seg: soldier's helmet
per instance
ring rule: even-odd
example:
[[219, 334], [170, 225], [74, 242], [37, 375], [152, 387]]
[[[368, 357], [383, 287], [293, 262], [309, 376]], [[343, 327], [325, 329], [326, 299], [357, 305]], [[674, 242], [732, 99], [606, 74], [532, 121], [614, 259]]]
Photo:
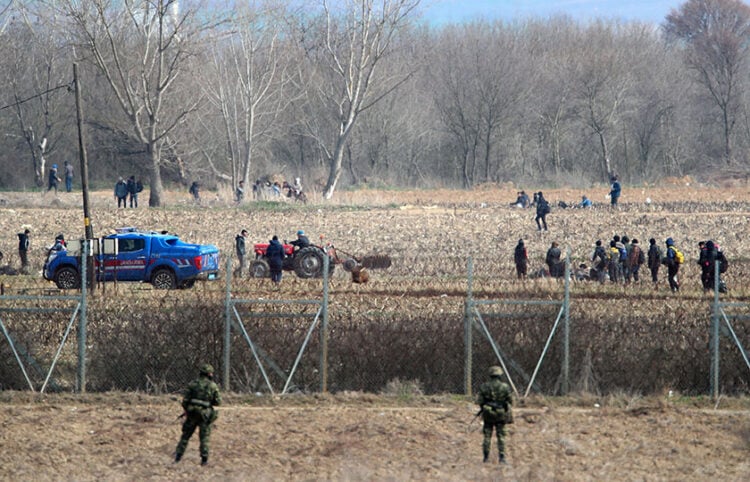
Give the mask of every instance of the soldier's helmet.
[[200, 366], [200, 374], [208, 375], [214, 373], [214, 370], [211, 364], [205, 363]]
[[490, 377], [499, 377], [503, 375], [503, 371], [501, 367], [497, 366], [493, 366], [489, 368], [489, 373]]

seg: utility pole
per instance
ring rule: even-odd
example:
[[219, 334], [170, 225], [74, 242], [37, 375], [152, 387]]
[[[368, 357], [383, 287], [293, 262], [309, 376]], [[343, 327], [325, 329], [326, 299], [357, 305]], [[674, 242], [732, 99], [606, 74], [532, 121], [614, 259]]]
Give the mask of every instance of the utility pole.
[[[83, 123], [83, 111], [81, 97], [81, 85], [78, 70], [78, 63], [73, 63], [77, 119], [80, 160], [81, 184], [82, 188], [84, 219], [85, 239], [89, 240], [94, 239], [93, 227], [91, 223], [88, 181], [88, 168], [87, 155], [85, 145]], [[95, 275], [93, 263], [93, 253], [89, 253], [88, 266], [87, 270], [89, 274], [88, 278], [89, 282], [89, 287], [93, 293], [95, 286]]]

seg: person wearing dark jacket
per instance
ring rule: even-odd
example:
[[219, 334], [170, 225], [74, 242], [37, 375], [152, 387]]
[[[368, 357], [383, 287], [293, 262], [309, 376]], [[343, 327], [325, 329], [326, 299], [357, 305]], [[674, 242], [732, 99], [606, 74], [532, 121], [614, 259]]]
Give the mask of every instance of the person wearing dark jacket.
[[294, 245], [296, 250], [300, 250], [304, 248], [309, 247], [311, 244], [309, 240], [305, 235], [303, 230], [298, 230], [297, 235], [298, 239], [290, 242], [289, 244]]
[[25, 229], [23, 233], [18, 233], [17, 235], [19, 240], [18, 249], [19, 256], [21, 260], [21, 272], [27, 275], [29, 264], [28, 257], [28, 253], [30, 246], [30, 229]]
[[595, 250], [592, 256], [591, 260], [593, 264], [591, 278], [603, 283], [606, 279], [606, 275], [608, 274], [608, 256], [601, 240], [597, 240], [595, 244]]
[[117, 200], [117, 204], [118, 208], [121, 207], [126, 208], [127, 206], [128, 185], [123, 179], [122, 177], [119, 177], [118, 181], [115, 186], [114, 191], [114, 195]]
[[610, 196], [611, 207], [616, 208], [618, 205], [619, 198], [621, 194], [621, 185], [616, 175], [611, 176], [611, 190], [609, 194]]
[[545, 263], [548, 265], [549, 269], [550, 276], [555, 277], [563, 277], [564, 275], [565, 264], [561, 259], [561, 251], [557, 242], [552, 242], [551, 246], [546, 254]]
[[514, 250], [514, 260], [516, 268], [517, 274], [518, 279], [525, 279], [527, 274], [528, 262], [528, 256], [526, 247], [525, 247], [523, 239], [519, 239], [518, 243]]
[[235, 240], [235, 244], [236, 252], [239, 262], [239, 266], [234, 272], [234, 277], [241, 277], [244, 271], [245, 267], [245, 258], [246, 252], [245, 239], [248, 234], [248, 230], [242, 229], [240, 234], [236, 235]]
[[270, 242], [266, 252], [266, 257], [270, 270], [271, 279], [274, 283], [279, 284], [282, 278], [282, 271], [284, 256], [284, 250], [283, 245], [279, 242], [278, 238], [275, 234]]
[[662, 262], [662, 258], [663, 256], [661, 248], [657, 244], [655, 239], [651, 238], [649, 241], [650, 245], [647, 255], [647, 263], [651, 273], [652, 281], [656, 287], [658, 281], [658, 274], [659, 268]]
[[[550, 211], [550, 206], [547, 200], [543, 197], [543, 193], [541, 191], [536, 194], [536, 214], [535, 221], [538, 227], [538, 231], [542, 231], [542, 224], [546, 232], [548, 228], [546, 221], [546, 216]], [[543, 223], [540, 225], [540, 220]]]
[[138, 208], [138, 186], [134, 176], [130, 176], [127, 181], [126, 186], [127, 184], [127, 189], [129, 196], [129, 202], [130, 208]]

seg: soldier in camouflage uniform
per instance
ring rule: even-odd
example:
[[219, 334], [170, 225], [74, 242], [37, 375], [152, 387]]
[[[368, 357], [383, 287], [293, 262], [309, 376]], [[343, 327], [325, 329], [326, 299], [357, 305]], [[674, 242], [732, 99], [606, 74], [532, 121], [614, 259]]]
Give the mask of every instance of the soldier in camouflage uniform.
[[499, 456], [499, 463], [505, 464], [505, 447], [504, 443], [505, 425], [513, 422], [511, 409], [512, 401], [511, 388], [499, 378], [503, 375], [503, 370], [498, 366], [493, 366], [489, 368], [490, 380], [480, 387], [477, 402], [480, 407], [484, 422], [483, 433], [483, 450], [484, 462], [488, 461], [491, 443], [493, 428], [496, 432]]
[[206, 465], [208, 461], [211, 426], [217, 417], [217, 412], [213, 407], [221, 404], [221, 396], [217, 384], [212, 381], [214, 369], [210, 364], [203, 364], [200, 368], [200, 374], [199, 378], [191, 382], [185, 391], [182, 403], [185, 419], [182, 428], [182, 435], [175, 452], [175, 462], [179, 462], [184, 454], [190, 438], [197, 427], [199, 430], [201, 465]]

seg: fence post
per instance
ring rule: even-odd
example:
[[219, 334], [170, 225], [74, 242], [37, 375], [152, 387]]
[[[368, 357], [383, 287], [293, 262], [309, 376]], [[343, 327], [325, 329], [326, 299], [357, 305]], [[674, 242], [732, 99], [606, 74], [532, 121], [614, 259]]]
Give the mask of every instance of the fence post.
[[719, 299], [719, 279], [720, 281], [719, 263], [714, 263], [715, 277], [712, 316], [711, 349], [711, 375], [710, 383], [711, 393], [714, 400], [718, 400], [719, 394], [719, 367], [720, 363], [719, 359], [720, 355], [719, 338], [719, 312], [720, 308]]
[[465, 357], [464, 364], [464, 390], [465, 394], [470, 396], [472, 393], [472, 317], [471, 309], [473, 308], [473, 259], [470, 255], [467, 260], [467, 294], [465, 303], [464, 318]]
[[327, 361], [328, 357], [328, 311], [329, 289], [329, 276], [330, 272], [329, 265], [329, 256], [323, 256], [324, 261], [323, 272], [323, 294], [322, 317], [320, 332], [320, 369], [321, 383], [320, 388], [322, 393], [327, 393], [328, 387], [328, 365]]
[[89, 264], [89, 239], [82, 243], [82, 256], [80, 265], [81, 275], [81, 309], [79, 314], [78, 337], [78, 369], [79, 393], [86, 393], [86, 355], [87, 333], [87, 287], [89, 274], [87, 268]]
[[223, 387], [224, 391], [230, 391], [230, 373], [231, 329], [231, 278], [232, 274], [231, 267], [232, 262], [231, 257], [228, 257], [226, 265], [225, 302], [225, 315], [224, 338], [223, 367], [223, 373], [222, 377], [223, 381]]
[[571, 251], [569, 246], [566, 253], [564, 292], [563, 308], [564, 312], [563, 349], [563, 369], [562, 394], [565, 395], [569, 392], [569, 374], [570, 338], [570, 317], [569, 313], [570, 299], [570, 284], [571, 272], [570, 259]]

